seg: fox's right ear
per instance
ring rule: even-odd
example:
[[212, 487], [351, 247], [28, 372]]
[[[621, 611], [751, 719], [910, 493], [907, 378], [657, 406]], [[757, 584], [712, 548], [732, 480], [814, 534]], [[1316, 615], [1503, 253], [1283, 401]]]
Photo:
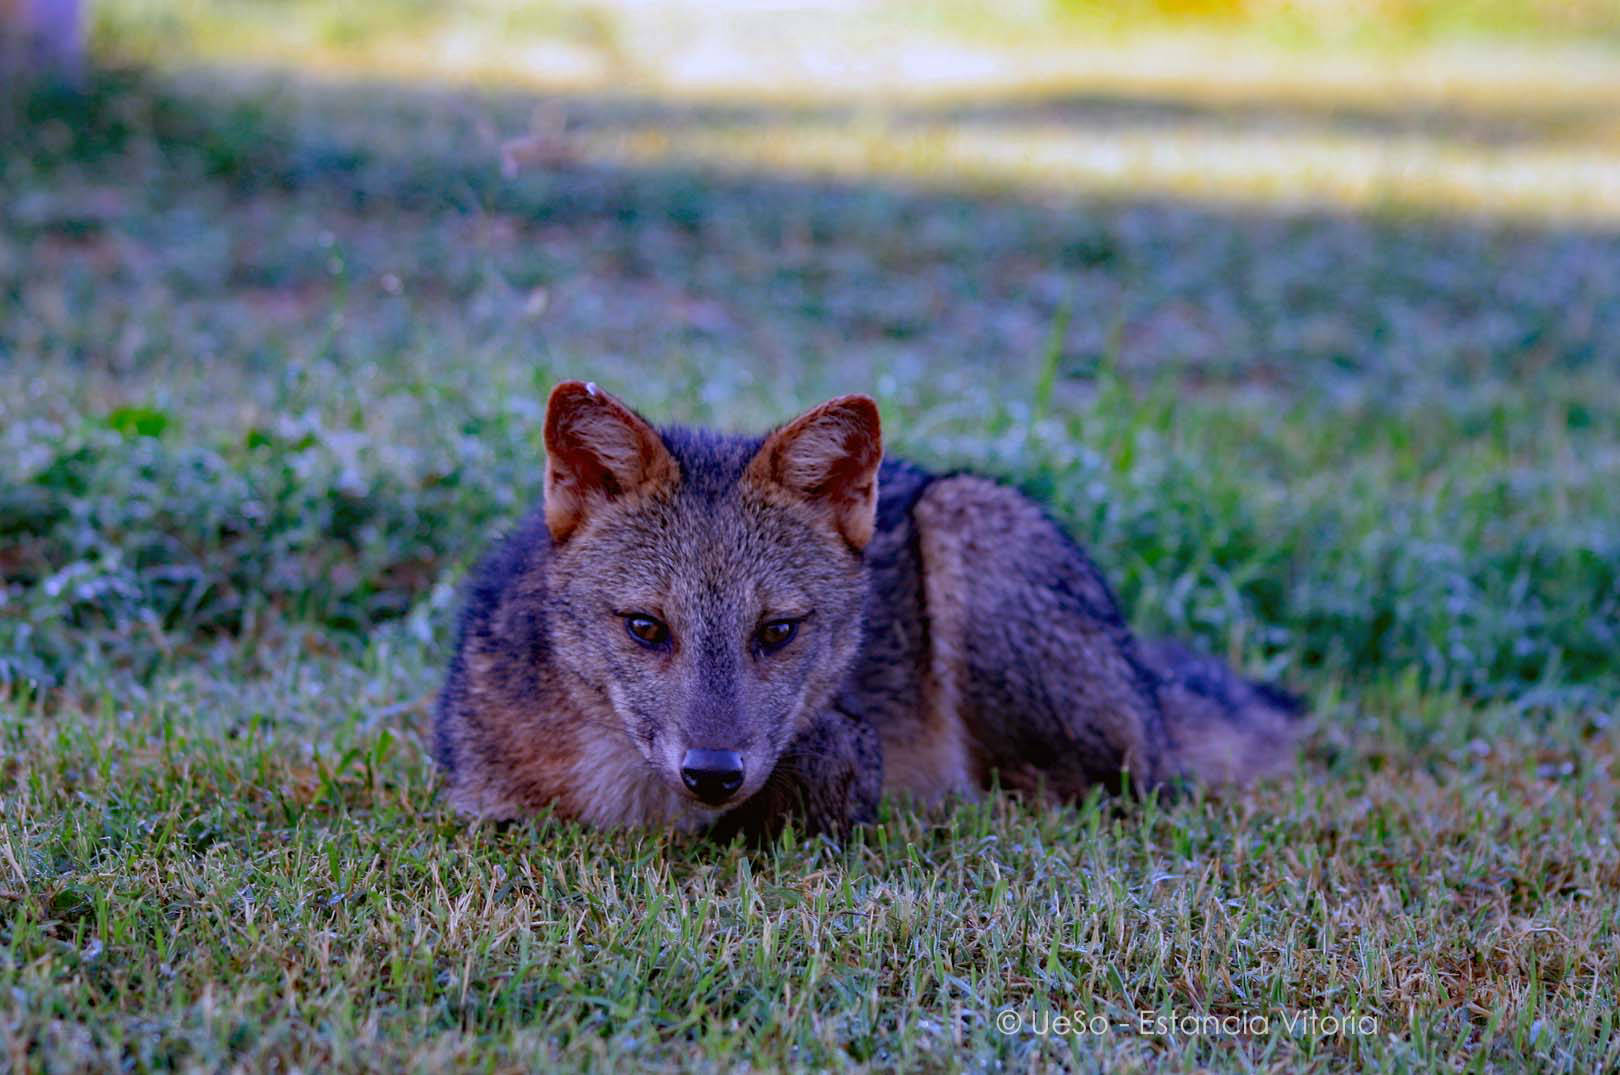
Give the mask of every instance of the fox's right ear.
[[544, 434], [547, 455], [544, 498], [546, 523], [556, 543], [564, 542], [579, 526], [596, 503], [645, 494], [678, 481], [679, 469], [657, 432], [646, 421], [615, 398], [590, 383], [569, 380], [556, 386], [549, 397]]

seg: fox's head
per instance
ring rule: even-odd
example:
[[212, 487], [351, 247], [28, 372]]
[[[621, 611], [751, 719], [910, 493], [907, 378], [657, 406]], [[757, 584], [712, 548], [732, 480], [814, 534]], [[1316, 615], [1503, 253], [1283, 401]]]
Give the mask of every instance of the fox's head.
[[762, 439], [658, 429], [594, 385], [574, 381], [553, 389], [546, 419], [545, 519], [554, 545], [546, 567], [551, 655], [559, 670], [606, 704], [626, 741], [670, 788], [714, 809], [745, 800], [765, 783], [790, 739], [830, 703], [859, 647], [865, 588], [862, 553], [874, 533], [881, 437], [877, 406], [866, 396], [845, 396], [815, 408]]

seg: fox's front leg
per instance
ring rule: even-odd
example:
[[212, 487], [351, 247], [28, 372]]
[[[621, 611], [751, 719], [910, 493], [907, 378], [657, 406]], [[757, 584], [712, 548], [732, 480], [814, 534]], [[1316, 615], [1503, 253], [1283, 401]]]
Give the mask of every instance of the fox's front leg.
[[790, 742], [763, 788], [743, 804], [719, 818], [710, 834], [723, 843], [741, 835], [755, 844], [773, 841], [791, 821], [796, 830], [810, 835], [824, 833], [839, 839], [847, 835], [853, 825], [874, 821], [883, 783], [882, 745], [877, 733], [867, 722], [832, 707]]

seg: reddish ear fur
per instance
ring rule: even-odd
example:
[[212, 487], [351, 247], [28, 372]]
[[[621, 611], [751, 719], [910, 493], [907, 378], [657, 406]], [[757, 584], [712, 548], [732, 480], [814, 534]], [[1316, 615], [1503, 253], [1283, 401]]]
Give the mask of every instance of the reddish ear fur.
[[833, 399], [809, 411], [771, 434], [749, 465], [744, 479], [771, 495], [784, 495], [823, 508], [836, 529], [855, 550], [863, 550], [874, 533], [877, 498], [877, 475], [882, 456], [880, 417], [874, 400], [861, 394]]
[[657, 433], [647, 422], [609, 394], [586, 382], [568, 381], [556, 385], [549, 398], [544, 432], [546, 449], [545, 520], [554, 540], [561, 543], [580, 526], [594, 503], [647, 493], [678, 481], [679, 469]]

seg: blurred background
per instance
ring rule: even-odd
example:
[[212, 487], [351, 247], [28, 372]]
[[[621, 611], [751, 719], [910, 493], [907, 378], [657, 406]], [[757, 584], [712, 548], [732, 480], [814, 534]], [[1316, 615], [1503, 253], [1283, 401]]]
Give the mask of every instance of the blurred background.
[[[553, 104], [533, 117], [533, 144], [515, 147], [519, 163], [700, 160], [740, 167], [1027, 186], [1054, 191], [1162, 192], [1235, 201], [1382, 205], [1611, 217], [1620, 199], [1612, 167], [1620, 114], [1620, 4], [1607, 0], [1158, 0], [908, 4], [853, 0], [801, 3], [624, 0], [608, 3], [388, 0], [362, 5], [303, 0], [168, 3], [136, 0], [8, 0], [14, 40], [33, 22], [49, 47], [24, 50], [45, 61], [88, 50], [94, 64], [227, 77], [244, 89], [253, 79], [463, 91], [471, 101], [504, 91]], [[514, 116], [493, 111], [469, 117], [491, 141], [513, 136]]]
[[658, 419], [756, 428], [837, 391], [879, 394], [895, 447], [936, 464], [972, 464], [1029, 485], [1096, 549], [1147, 629], [1187, 632], [1261, 673], [1401, 677], [1482, 697], [1585, 699], [1614, 686], [1620, 613], [1620, 7], [1612, 0], [1152, 0], [991, 4], [666, 2], [8, 0], [0, 249], [0, 676], [50, 684], [110, 671], [142, 678], [201, 654], [249, 672], [301, 638], [351, 654], [384, 622], [438, 638], [466, 562], [538, 493], [540, 407], [556, 378], [593, 377]]

